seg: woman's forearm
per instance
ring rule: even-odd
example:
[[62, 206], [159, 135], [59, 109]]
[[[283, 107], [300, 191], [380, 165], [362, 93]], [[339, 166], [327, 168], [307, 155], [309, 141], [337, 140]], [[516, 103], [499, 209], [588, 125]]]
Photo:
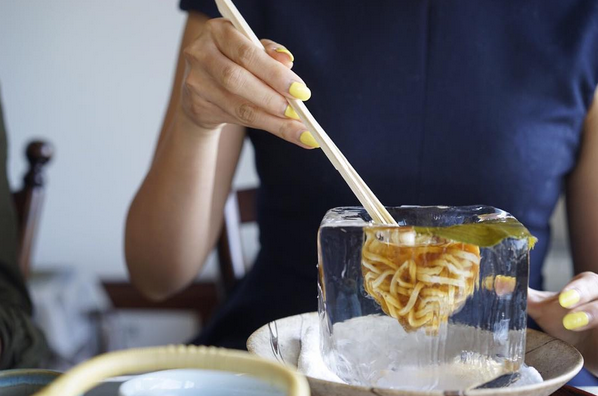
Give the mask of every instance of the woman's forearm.
[[132, 281], [140, 290], [150, 298], [161, 299], [185, 286], [198, 272], [211, 248], [208, 244], [213, 191], [220, 130], [203, 130], [194, 124], [182, 112], [175, 116], [172, 125], [161, 142], [149, 171], [130, 207], [126, 227], [125, 248], [126, 260]]
[[[311, 94], [304, 82], [292, 70], [292, 56], [280, 52], [284, 47], [270, 40], [262, 40], [265, 50], [256, 46], [236, 30], [229, 21], [222, 19], [208, 19], [205, 15], [190, 13], [185, 27], [170, 102], [153, 164], [130, 208], [125, 239], [125, 253], [132, 281], [148, 297], [160, 299], [182, 288], [194, 278], [205, 260], [219, 227], [223, 208], [242, 144], [244, 133], [232, 133], [243, 126], [261, 129], [304, 148], [313, 148], [318, 146], [286, 101], [291, 98], [307, 100]], [[218, 126], [228, 124], [222, 135]]]

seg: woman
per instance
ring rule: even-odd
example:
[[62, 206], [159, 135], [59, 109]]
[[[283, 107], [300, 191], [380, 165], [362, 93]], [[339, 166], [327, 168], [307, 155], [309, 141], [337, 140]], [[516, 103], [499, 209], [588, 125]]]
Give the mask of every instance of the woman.
[[[306, 0], [300, 2], [239, 0], [235, 3], [260, 37], [275, 37], [287, 46], [264, 39], [265, 52], [255, 47], [221, 18], [210, 0], [183, 0], [181, 6], [189, 12], [171, 98], [152, 166], [131, 207], [127, 223], [126, 254], [132, 281], [148, 296], [159, 300], [186, 286], [196, 275], [217, 238], [223, 210], [244, 137], [249, 136], [255, 148], [257, 169], [261, 180], [258, 203], [261, 249], [253, 269], [197, 342], [242, 348], [250, 331], [275, 318], [316, 309], [316, 235], [318, 224], [328, 208], [357, 203], [347, 186], [319, 150], [303, 151], [318, 145], [286, 103], [286, 98], [310, 99], [309, 85], [315, 93], [308, 107], [384, 204], [489, 204], [507, 210], [523, 222], [540, 241], [532, 253], [531, 287], [541, 289], [541, 266], [548, 247], [550, 216], [561, 191], [566, 189], [575, 268], [578, 274], [559, 295], [530, 290], [529, 313], [544, 330], [577, 346], [585, 356], [587, 369], [598, 375], [598, 239], [598, 174], [598, 103], [592, 99], [598, 82], [598, 4], [594, 1], [423, 1], [333, 2]], [[585, 381], [596, 381], [589, 373]]]

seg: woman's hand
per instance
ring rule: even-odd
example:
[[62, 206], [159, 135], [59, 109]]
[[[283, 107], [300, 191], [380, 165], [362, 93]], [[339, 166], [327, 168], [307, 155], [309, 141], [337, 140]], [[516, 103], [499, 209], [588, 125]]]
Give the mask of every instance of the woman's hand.
[[598, 375], [598, 274], [591, 272], [584, 272], [573, 278], [563, 289], [560, 293], [538, 291], [533, 289], [529, 289], [528, 298], [528, 313], [545, 332], [576, 347], [584, 356], [586, 368], [591, 371], [594, 375]]
[[292, 54], [282, 46], [270, 40], [261, 40], [267, 51], [258, 47], [236, 30], [229, 21], [221, 18], [208, 21], [202, 32], [192, 44], [184, 49], [186, 68], [182, 93], [182, 107], [185, 113], [197, 125], [206, 130], [217, 130], [221, 124], [230, 123], [265, 130], [281, 138], [305, 148], [318, 147], [315, 140], [298, 119], [297, 115], [287, 102], [287, 98], [307, 101], [312, 94], [300, 77], [290, 70], [294, 59]]

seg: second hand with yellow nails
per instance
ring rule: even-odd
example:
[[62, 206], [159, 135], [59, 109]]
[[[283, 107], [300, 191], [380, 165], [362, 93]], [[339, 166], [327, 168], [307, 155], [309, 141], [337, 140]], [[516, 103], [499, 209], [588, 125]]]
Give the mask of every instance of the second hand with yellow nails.
[[[589, 322], [589, 318], [588, 314], [582, 311], [578, 311], [576, 312], [571, 312], [564, 316], [563, 321], [563, 326], [568, 330], [572, 330], [580, 328], [586, 326]], [[580, 301], [580, 293], [573, 289], [572, 289], [561, 292], [559, 296], [559, 303], [562, 307], [567, 309], [572, 307]]]
[[[361, 178], [306, 107], [303, 101], [309, 99], [311, 93], [305, 84], [294, 82], [289, 86], [289, 94], [298, 99], [288, 99], [289, 106], [284, 114], [291, 118], [300, 119], [308, 129], [310, 133], [304, 132], [300, 137], [301, 142], [306, 145], [312, 147], [319, 145], [324, 153], [346, 182], [375, 223], [390, 225], [397, 224], [394, 219]], [[264, 48], [260, 41], [234, 5], [231, 0], [215, 0], [219, 11], [223, 17], [231, 21], [237, 30], [243, 34], [257, 46]], [[284, 48], [278, 51], [288, 53]], [[290, 55], [293, 61], [294, 56]]]

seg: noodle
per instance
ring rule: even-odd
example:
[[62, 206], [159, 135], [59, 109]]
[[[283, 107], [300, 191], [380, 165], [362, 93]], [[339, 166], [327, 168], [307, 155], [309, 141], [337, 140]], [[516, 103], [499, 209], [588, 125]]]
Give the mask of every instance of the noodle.
[[362, 251], [362, 269], [365, 290], [381, 307], [384, 312], [399, 321], [406, 331], [413, 331], [423, 327], [428, 333], [435, 334], [441, 324], [446, 323], [450, 315], [457, 312], [464, 304], [467, 298], [472, 295], [478, 283], [480, 259], [480, 251], [478, 246], [425, 235], [416, 235], [411, 227], [376, 228], [365, 229], [366, 238]]

